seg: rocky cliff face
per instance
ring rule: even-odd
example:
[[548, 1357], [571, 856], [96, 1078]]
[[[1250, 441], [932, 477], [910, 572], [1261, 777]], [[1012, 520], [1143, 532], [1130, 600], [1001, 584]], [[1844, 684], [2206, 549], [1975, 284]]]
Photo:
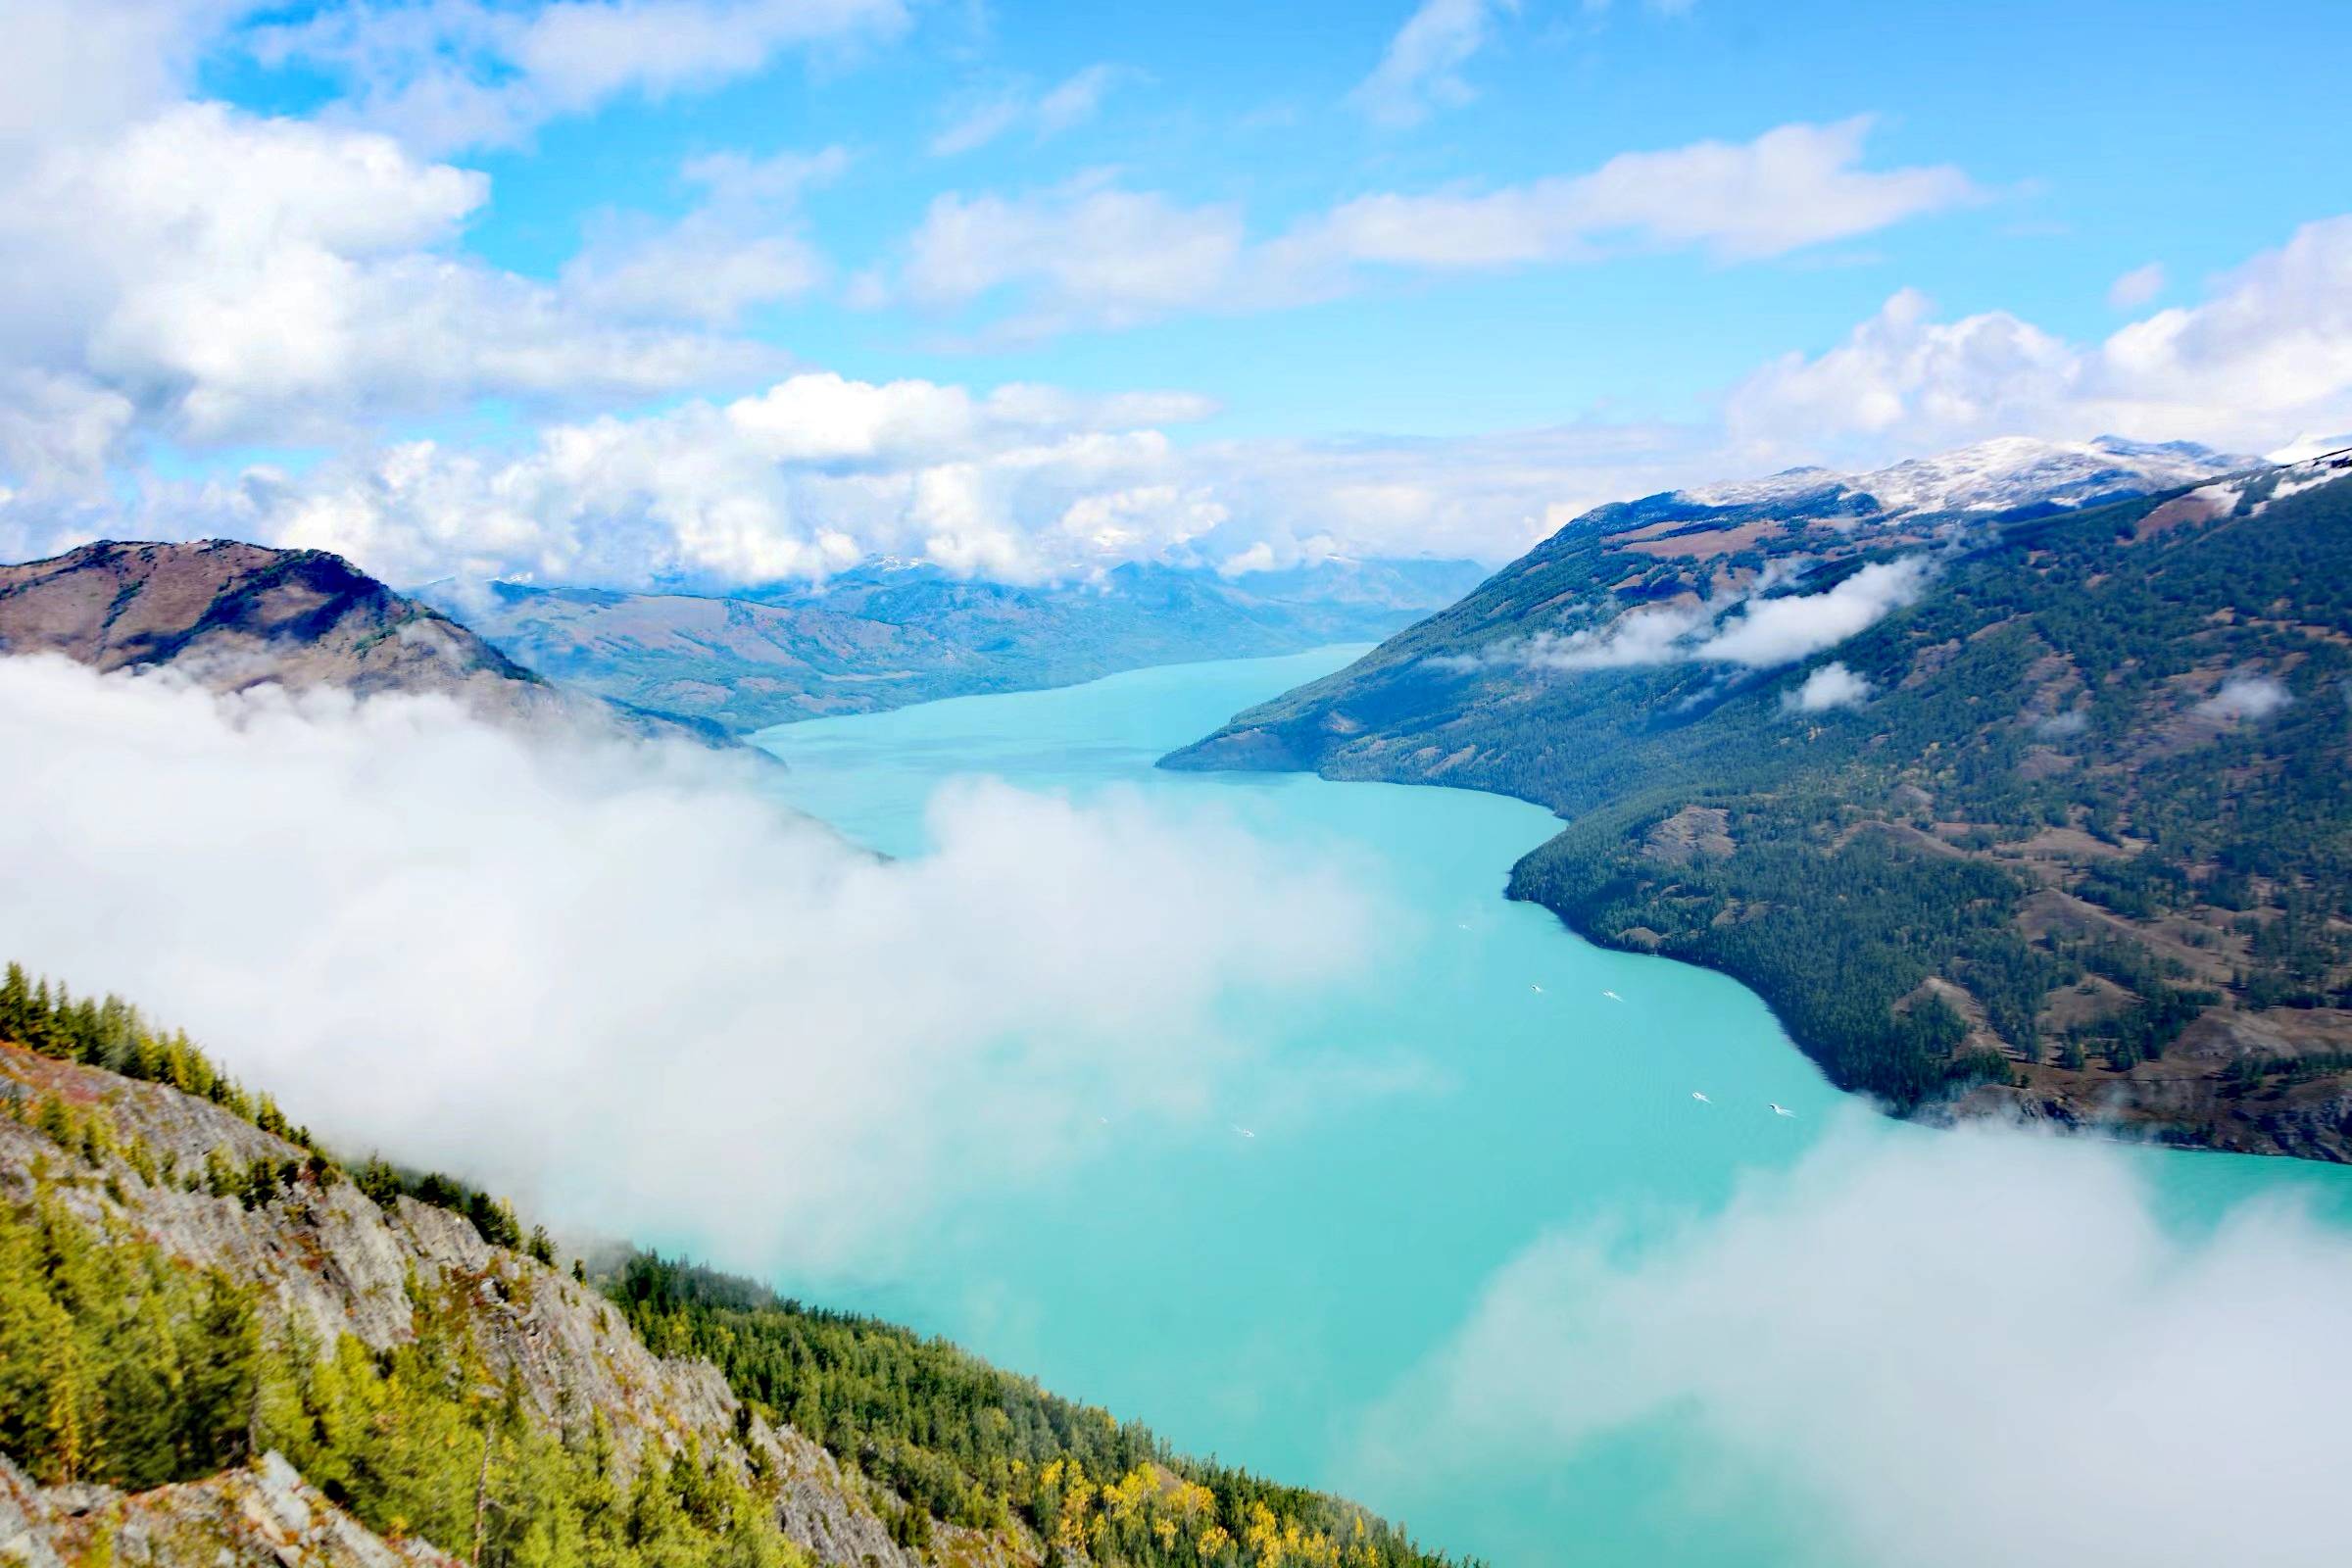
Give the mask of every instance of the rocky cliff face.
[[46, 561], [0, 566], [0, 654], [57, 653], [101, 670], [166, 668], [216, 691], [234, 691], [271, 683], [295, 690], [328, 686], [363, 698], [388, 693], [449, 696], [485, 720], [532, 725], [583, 724], [684, 733], [690, 728], [558, 688], [438, 612], [399, 594], [336, 556], [319, 551], [282, 551], [223, 539], [189, 543], [94, 543]]
[[5, 1457], [0, 1455], [0, 1557], [27, 1568], [68, 1568], [68, 1564], [107, 1561], [131, 1567], [202, 1564], [237, 1568], [460, 1568], [462, 1560], [415, 1539], [389, 1543], [355, 1520], [308, 1484], [274, 1451], [245, 1469], [223, 1473], [197, 1483], [168, 1486], [131, 1495], [95, 1484], [40, 1488]]
[[[489, 1246], [465, 1216], [404, 1197], [380, 1206], [349, 1179], [305, 1163], [307, 1152], [208, 1102], [171, 1089], [0, 1045], [0, 1099], [104, 1108], [116, 1146], [100, 1152], [61, 1146], [34, 1121], [0, 1115], [0, 1196], [29, 1201], [37, 1186], [96, 1228], [131, 1227], [179, 1261], [261, 1287], [273, 1329], [299, 1323], [322, 1346], [347, 1333], [374, 1350], [400, 1344], [415, 1333], [412, 1285], [464, 1301], [469, 1330], [494, 1374], [518, 1386], [534, 1420], [561, 1431], [602, 1416], [624, 1477], [654, 1451], [674, 1452], [689, 1445], [769, 1487], [783, 1532], [823, 1564], [911, 1568], [916, 1558], [894, 1544], [879, 1510], [895, 1500], [801, 1434], [743, 1406], [708, 1361], [659, 1358], [632, 1335], [616, 1307], [589, 1286], [515, 1251]], [[386, 1544], [330, 1506], [274, 1455], [243, 1471], [125, 1497], [92, 1487], [36, 1488], [12, 1467], [0, 1467], [0, 1552], [30, 1563], [82, 1560], [106, 1520], [120, 1561], [350, 1564], [439, 1563], [452, 1560], [419, 1544]], [[261, 1160], [297, 1173], [264, 1202], [187, 1188], [209, 1161], [242, 1170]], [[939, 1527], [934, 1550], [973, 1564], [1030, 1562], [1039, 1555], [1033, 1541]]]

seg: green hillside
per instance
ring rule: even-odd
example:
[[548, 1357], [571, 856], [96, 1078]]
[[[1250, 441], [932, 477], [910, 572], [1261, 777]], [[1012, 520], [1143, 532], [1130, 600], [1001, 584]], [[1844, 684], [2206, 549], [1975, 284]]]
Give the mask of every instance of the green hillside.
[[[403, 1560], [539, 1568], [750, 1568], [809, 1562], [878, 1568], [932, 1562], [1024, 1568], [1054, 1561], [1209, 1568], [1444, 1568], [1447, 1561], [1350, 1502], [1174, 1453], [1150, 1432], [890, 1324], [781, 1301], [757, 1285], [638, 1253], [596, 1282], [502, 1202], [447, 1176], [342, 1162], [181, 1035], [154, 1029], [121, 1000], [72, 996], [11, 964], [0, 982], [0, 1476], [54, 1490], [95, 1485], [120, 1494], [43, 1494], [65, 1560], [97, 1563], [117, 1524], [170, 1548], [155, 1561], [256, 1561], [237, 1498], [270, 1482], [266, 1453], [366, 1531], [417, 1547]], [[362, 1544], [352, 1553], [277, 1561], [382, 1563]]]
[[[1678, 495], [1597, 511], [1351, 667], [1239, 716], [1169, 766], [1314, 767], [1333, 777], [1431, 782], [1496, 790], [1548, 806], [1569, 825], [1516, 867], [1511, 887], [1600, 942], [1728, 970], [1761, 993], [1834, 1081], [1905, 1109], [2010, 1102], [2062, 1120], [2113, 1115], [2175, 1141], [2346, 1158], [2352, 1138], [2352, 491], [2341, 457], [2234, 481], [2051, 514], [1881, 516], [1849, 495], [1705, 507]], [[1628, 627], [1735, 626], [1777, 600], [1808, 612], [1866, 569], [1899, 564], [1919, 588], [1865, 630], [1788, 662], [1749, 666], [1684, 640], [1661, 658], [1636, 662]], [[1806, 709], [1807, 681], [1842, 665], [1828, 689], [1861, 699]]]

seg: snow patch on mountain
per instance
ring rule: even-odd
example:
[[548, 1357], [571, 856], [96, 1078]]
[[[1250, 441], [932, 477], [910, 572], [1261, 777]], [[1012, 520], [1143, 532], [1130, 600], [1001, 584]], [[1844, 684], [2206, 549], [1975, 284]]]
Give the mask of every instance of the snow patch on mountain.
[[1802, 500], [1867, 496], [1889, 517], [1952, 512], [2000, 512], [2040, 504], [2069, 507], [2188, 484], [2261, 465], [2260, 458], [2221, 453], [2190, 442], [2145, 443], [2108, 435], [2081, 443], [2015, 436], [1991, 439], [1934, 456], [1912, 459], [1868, 472], [1842, 473], [1820, 467], [1793, 468], [1759, 479], [1718, 483], [1680, 492], [1686, 499], [1710, 507], [1783, 506]]

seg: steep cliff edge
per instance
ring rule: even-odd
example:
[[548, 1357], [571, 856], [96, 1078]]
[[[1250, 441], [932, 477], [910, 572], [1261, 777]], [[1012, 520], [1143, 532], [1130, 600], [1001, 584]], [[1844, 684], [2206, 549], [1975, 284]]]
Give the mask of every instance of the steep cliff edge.
[[[253, 1301], [262, 1340], [331, 1362], [340, 1344], [373, 1362], [430, 1339], [463, 1341], [461, 1363], [529, 1434], [577, 1448], [594, 1439], [604, 1483], [627, 1498], [651, 1467], [687, 1467], [736, 1486], [772, 1517], [781, 1537], [825, 1564], [911, 1564], [881, 1513], [892, 1500], [803, 1436], [747, 1408], [708, 1360], [653, 1355], [598, 1290], [517, 1250], [490, 1245], [466, 1215], [396, 1192], [382, 1202], [314, 1151], [263, 1129], [208, 1099], [6, 1045], [0, 1053], [0, 1201], [49, 1235], [77, 1233], [103, 1250], [150, 1250], [175, 1271], [230, 1281]], [[125, 1494], [53, 1489], [19, 1503], [24, 1530], [72, 1562], [87, 1555], [99, 1524], [116, 1517], [116, 1549], [133, 1561], [132, 1540], [214, 1540], [237, 1561], [271, 1562], [268, 1521], [318, 1510], [282, 1456], [200, 1482]], [[330, 1415], [265, 1366], [252, 1391], [254, 1447], [300, 1447]], [[414, 1542], [388, 1546], [340, 1511], [320, 1517], [350, 1563], [446, 1560]], [[956, 1555], [963, 1561], [1026, 1562], [1039, 1552], [1008, 1531], [994, 1540], [964, 1531]], [[500, 1475], [504, 1453], [493, 1445], [478, 1476], [487, 1502], [509, 1511], [519, 1504], [500, 1492], [529, 1477]], [[466, 1514], [474, 1486], [460, 1485], [456, 1514]], [[460, 1454], [459, 1482], [478, 1480]], [[155, 1561], [200, 1561], [172, 1550]]]
[[503, 1203], [450, 1177], [338, 1162], [266, 1096], [249, 1093], [182, 1036], [155, 1031], [119, 999], [71, 998], [10, 964], [0, 983], [0, 1551], [33, 1563], [423, 1564], [462, 1559], [482, 1568], [1036, 1568], [1053, 1559], [1114, 1568], [1450, 1568], [1396, 1527], [1344, 1499], [1175, 1453], [1145, 1426], [1058, 1396], [949, 1345], [881, 1322], [779, 1299], [760, 1286], [638, 1252], [594, 1282]]

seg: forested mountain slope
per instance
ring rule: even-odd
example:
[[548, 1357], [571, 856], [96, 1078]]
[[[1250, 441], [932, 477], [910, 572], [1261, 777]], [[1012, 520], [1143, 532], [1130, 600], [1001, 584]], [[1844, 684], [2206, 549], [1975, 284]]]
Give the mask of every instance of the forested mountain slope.
[[0, 1555], [38, 1564], [414, 1565], [783, 1568], [808, 1561], [849, 1568], [1012, 1567], [1085, 1558], [1101, 1564], [1444, 1566], [1353, 1505], [1172, 1455], [1144, 1428], [1050, 1396], [949, 1347], [874, 1323], [780, 1304], [756, 1288], [640, 1257], [610, 1283], [563, 1270], [544, 1232], [525, 1233], [508, 1206], [450, 1179], [337, 1161], [265, 1097], [249, 1094], [182, 1037], [152, 1030], [122, 1003], [69, 999], [12, 965], [0, 987]]
[[689, 733], [677, 724], [557, 688], [447, 616], [387, 587], [331, 553], [274, 549], [226, 539], [184, 543], [93, 543], [49, 560], [0, 566], [0, 655], [59, 654], [101, 670], [169, 668], [214, 690], [231, 691], [271, 683], [293, 690], [326, 686], [364, 698], [393, 692], [450, 696], [480, 717], [511, 724], [583, 723], [637, 732]]
[[2011, 1102], [2062, 1119], [2118, 1118], [2178, 1141], [2342, 1159], [2352, 1155], [2352, 481], [2342, 454], [2071, 512], [1985, 486], [1985, 461], [1927, 465], [1967, 484], [1918, 484], [1906, 511], [1848, 481], [1810, 485], [1797, 476], [1602, 508], [1575, 521], [1463, 600], [1338, 673], [1244, 714], [1168, 765], [1317, 768], [1333, 777], [1437, 782], [1507, 792], [1553, 808], [1570, 825], [1514, 868], [1512, 893], [1546, 905], [1595, 940], [1721, 967], [1758, 989], [1834, 1080], [1906, 1109]]
[[724, 597], [543, 587], [502, 582], [461, 592], [453, 583], [426, 585], [419, 593], [522, 662], [562, 680], [644, 709], [716, 723], [737, 734], [800, 718], [889, 710], [936, 698], [1064, 685], [1152, 664], [1297, 652], [1317, 645], [1381, 638], [1473, 587], [1482, 571], [1469, 562], [1402, 560], [1325, 563], [1227, 579], [1210, 570], [1130, 564], [1095, 583], [1020, 586], [960, 579], [929, 566], [880, 563], [846, 573], [819, 587], [790, 586]]

